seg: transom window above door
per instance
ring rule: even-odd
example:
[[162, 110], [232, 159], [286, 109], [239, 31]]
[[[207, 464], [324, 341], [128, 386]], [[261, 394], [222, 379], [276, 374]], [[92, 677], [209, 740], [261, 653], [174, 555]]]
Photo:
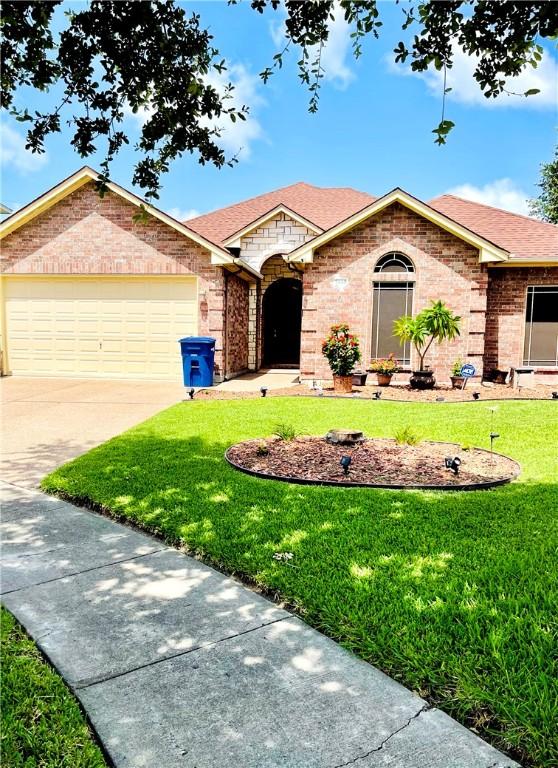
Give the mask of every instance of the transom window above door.
[[391, 252], [381, 257], [375, 265], [374, 272], [379, 273], [392, 272], [404, 272], [411, 273], [415, 272], [413, 262], [406, 256], [397, 252]]

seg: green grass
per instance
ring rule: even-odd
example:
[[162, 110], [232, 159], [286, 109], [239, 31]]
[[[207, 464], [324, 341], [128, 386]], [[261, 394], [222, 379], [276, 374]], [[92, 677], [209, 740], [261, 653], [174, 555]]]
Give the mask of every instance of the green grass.
[[[558, 505], [557, 472], [558, 405], [552, 402], [501, 402], [494, 416], [494, 429], [501, 434], [496, 449], [517, 459], [522, 465], [521, 481], [490, 491], [459, 493], [349, 489], [296, 485], [260, 480], [235, 471], [224, 462], [223, 452], [231, 442], [272, 434], [277, 423], [288, 421], [306, 434], [322, 434], [334, 427], [361, 429], [369, 436], [392, 436], [407, 425], [424, 438], [487, 446], [492, 417], [486, 403], [420, 404], [299, 398], [181, 403], [55, 471], [42, 482], [46, 490], [98, 505], [188, 547], [230, 571], [247, 577], [287, 600], [310, 623], [490, 739], [496, 745], [537, 766], [548, 768], [558, 763], [557, 715], [556, 607], [558, 603], [556, 510]], [[291, 562], [273, 560], [276, 551], [294, 552]]]
[[94, 742], [78, 704], [61, 679], [42, 657], [35, 645], [9, 612], [0, 608], [2, 665], [0, 764], [8, 768], [105, 768], [106, 764], [99, 748]]

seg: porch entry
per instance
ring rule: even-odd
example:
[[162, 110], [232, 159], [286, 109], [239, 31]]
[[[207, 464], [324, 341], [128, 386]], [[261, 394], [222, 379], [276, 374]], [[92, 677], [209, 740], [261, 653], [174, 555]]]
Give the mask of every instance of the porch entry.
[[263, 363], [264, 367], [290, 366], [298, 368], [300, 359], [300, 345], [302, 310], [302, 284], [300, 280], [289, 278], [279, 278], [270, 285], [264, 293], [262, 305], [263, 335]]

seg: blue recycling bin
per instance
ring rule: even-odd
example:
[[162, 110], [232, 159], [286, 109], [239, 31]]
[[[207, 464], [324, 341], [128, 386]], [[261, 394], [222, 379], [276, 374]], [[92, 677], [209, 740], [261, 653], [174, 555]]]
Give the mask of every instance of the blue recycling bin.
[[183, 368], [183, 377], [184, 385], [190, 387], [209, 387], [213, 385], [213, 380], [215, 345], [216, 340], [211, 337], [198, 337], [190, 336], [179, 340], [181, 349]]

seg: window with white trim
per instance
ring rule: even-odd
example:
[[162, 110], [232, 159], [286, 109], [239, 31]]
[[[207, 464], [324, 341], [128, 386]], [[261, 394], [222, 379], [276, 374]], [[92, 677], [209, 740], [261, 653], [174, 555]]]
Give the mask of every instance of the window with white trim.
[[558, 367], [558, 286], [528, 286], [527, 291], [526, 316], [523, 361], [523, 365]]
[[[410, 365], [411, 348], [409, 343], [402, 343], [393, 333], [394, 321], [403, 315], [412, 315], [412, 310], [414, 283], [405, 281], [397, 282], [373, 282], [372, 341], [371, 358], [384, 358], [392, 353], [402, 365]], [[414, 266], [410, 259], [401, 253], [393, 252], [382, 256], [378, 261], [374, 269], [374, 273], [414, 273]]]

